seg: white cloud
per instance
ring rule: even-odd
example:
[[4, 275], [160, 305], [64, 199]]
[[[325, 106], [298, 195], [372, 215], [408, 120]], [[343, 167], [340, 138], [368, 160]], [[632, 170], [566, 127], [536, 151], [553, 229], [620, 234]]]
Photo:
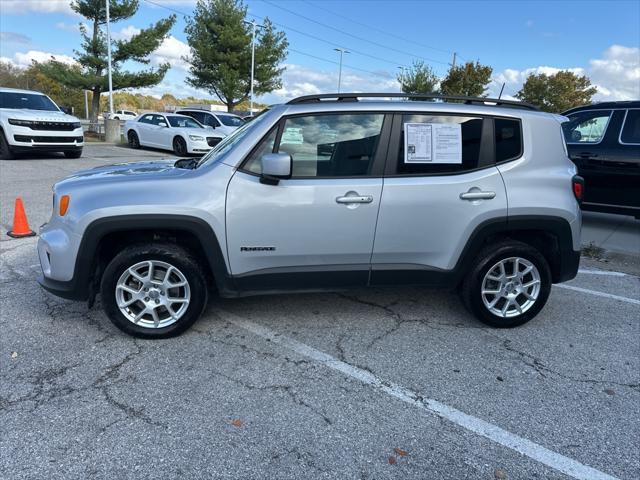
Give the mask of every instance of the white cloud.
[[599, 88], [598, 96], [600, 100], [630, 100], [640, 98], [640, 48], [633, 48], [617, 45], [613, 45], [604, 52], [603, 58], [591, 60], [588, 70], [591, 81]]
[[[337, 88], [338, 73], [337, 68], [333, 70], [317, 70], [295, 64], [286, 64], [283, 76], [283, 87], [269, 94], [263, 96], [259, 100], [266, 103], [280, 103], [286, 100], [299, 96], [319, 93], [336, 92]], [[377, 75], [361, 73], [343, 68], [341, 83], [341, 91], [346, 92], [364, 92], [368, 91], [385, 92], [400, 92], [400, 84], [387, 72], [381, 72]]]
[[23, 68], [29, 67], [32, 63], [32, 61], [41, 62], [46, 62], [55, 58], [55, 60], [68, 64], [74, 64], [75, 60], [71, 57], [67, 55], [33, 50], [26, 52], [17, 52], [10, 58], [6, 57], [2, 57], [3, 61], [10, 63], [18, 67]]
[[587, 67], [564, 67], [538, 66], [522, 70], [506, 69], [494, 76], [494, 82], [489, 86], [490, 96], [497, 96], [504, 81], [505, 83], [505, 93], [504, 98], [509, 98], [521, 88], [528, 75], [542, 73], [550, 75], [562, 70], [569, 70], [578, 75], [587, 75], [598, 91], [594, 97], [594, 101], [615, 100], [627, 100], [640, 98], [640, 48], [633, 48], [617, 45], [613, 45], [603, 52], [602, 58], [590, 60]]
[[141, 29], [136, 27], [132, 25], [128, 25], [120, 30], [111, 32], [111, 36], [113, 40], [130, 40], [134, 36], [140, 33]]
[[56, 28], [65, 31], [75, 33], [79, 33], [80, 31], [80, 25], [79, 23], [73, 24], [71, 24], [63, 22], [57, 22], [55, 25]]
[[1, 0], [0, 10], [3, 15], [8, 14], [25, 14], [33, 12], [38, 13], [62, 13], [72, 15], [78, 15], [71, 9], [70, 0], [31, 0], [27, 1], [23, 0]]
[[180, 70], [187, 71], [190, 65], [182, 58], [190, 55], [190, 47], [185, 43], [170, 35], [162, 43], [150, 56], [151, 64], [158, 65], [164, 63], [169, 63], [172, 68], [176, 68]]
[[31, 38], [25, 35], [13, 32], [2, 31], [4, 32], [0, 32], [0, 42], [3, 42], [17, 44], [22, 44], [26, 45], [31, 43]]

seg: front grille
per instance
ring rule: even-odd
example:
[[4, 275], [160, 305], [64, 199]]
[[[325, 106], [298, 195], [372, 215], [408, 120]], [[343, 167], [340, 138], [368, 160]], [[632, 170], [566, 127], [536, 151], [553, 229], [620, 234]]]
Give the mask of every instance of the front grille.
[[38, 121], [34, 121], [30, 126], [31, 130], [60, 131], [72, 131], [79, 127], [78, 123], [62, 122], [56, 122]]
[[18, 135], [14, 135], [14, 139], [19, 142], [49, 143], [64, 143], [83, 142], [83, 136], [68, 137], [46, 136], [34, 136]]
[[217, 137], [207, 137], [206, 139], [209, 146], [213, 147], [217, 145], [221, 140], [221, 138]]

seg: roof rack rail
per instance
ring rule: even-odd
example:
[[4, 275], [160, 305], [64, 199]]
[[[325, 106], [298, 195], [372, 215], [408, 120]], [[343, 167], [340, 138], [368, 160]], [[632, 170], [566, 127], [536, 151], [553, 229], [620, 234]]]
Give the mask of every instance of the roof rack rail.
[[332, 99], [339, 102], [357, 101], [361, 98], [401, 98], [427, 100], [434, 100], [459, 102], [470, 105], [473, 104], [482, 105], [501, 106], [534, 110], [540, 110], [536, 106], [523, 102], [483, 97], [458, 96], [454, 96], [434, 94], [422, 94], [377, 92], [375, 93], [330, 93], [301, 96], [290, 100], [287, 104], [292, 105], [318, 102], [324, 100]]

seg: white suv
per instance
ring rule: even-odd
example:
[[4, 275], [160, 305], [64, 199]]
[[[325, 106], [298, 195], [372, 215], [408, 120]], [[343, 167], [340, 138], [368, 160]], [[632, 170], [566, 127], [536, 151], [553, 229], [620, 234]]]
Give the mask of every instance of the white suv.
[[6, 88], [0, 88], [0, 159], [13, 159], [16, 153], [27, 152], [63, 152], [67, 158], [77, 158], [81, 156], [84, 143], [83, 129], [80, 122], [76, 117], [64, 113], [59, 108], [49, 97], [39, 92]]
[[136, 112], [124, 110], [116, 110], [112, 116], [113, 119], [122, 120], [130, 120], [135, 119], [138, 115]]
[[[66, 298], [91, 301], [99, 291], [104, 309], [119, 329], [139, 337], [160, 338], [182, 333], [201, 315], [210, 292], [225, 297], [284, 292], [407, 285], [458, 288], [467, 308], [481, 321], [497, 327], [513, 327], [531, 320], [543, 307], [554, 283], [570, 280], [577, 274], [580, 255], [580, 200], [583, 184], [567, 155], [561, 124], [567, 118], [542, 112], [521, 103], [480, 98], [438, 97], [438, 101], [360, 101], [365, 97], [405, 97], [409, 94], [343, 94], [305, 96], [274, 107], [225, 138], [203, 159], [186, 159], [113, 165], [81, 172], [54, 185], [54, 211], [48, 224], [41, 228], [38, 250], [43, 273], [39, 281], [47, 290]], [[417, 100], [435, 97], [413, 96]]]

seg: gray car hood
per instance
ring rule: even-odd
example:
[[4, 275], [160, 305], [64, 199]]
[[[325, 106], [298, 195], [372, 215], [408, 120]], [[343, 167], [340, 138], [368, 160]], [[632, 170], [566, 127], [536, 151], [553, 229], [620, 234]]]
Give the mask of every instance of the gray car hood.
[[115, 182], [133, 180], [141, 180], [147, 177], [155, 179], [172, 178], [183, 176], [193, 170], [174, 167], [176, 160], [172, 159], [170, 160], [164, 160], [144, 162], [136, 162], [107, 165], [80, 171], [69, 176], [56, 184], [56, 187], [92, 183]]

